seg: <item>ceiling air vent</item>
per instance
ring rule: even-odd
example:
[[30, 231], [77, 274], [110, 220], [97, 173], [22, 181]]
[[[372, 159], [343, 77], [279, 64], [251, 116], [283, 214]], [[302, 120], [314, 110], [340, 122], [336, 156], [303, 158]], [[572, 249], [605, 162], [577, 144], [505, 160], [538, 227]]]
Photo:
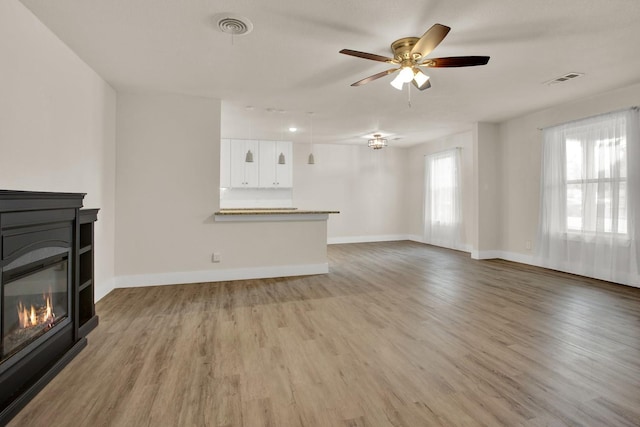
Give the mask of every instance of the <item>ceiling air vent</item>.
[[214, 16], [213, 21], [216, 26], [221, 32], [233, 35], [234, 36], [244, 35], [250, 33], [253, 29], [253, 25], [248, 18], [236, 14], [228, 13], [222, 13]]
[[549, 81], [545, 82], [545, 84], [550, 85], [561, 83], [577, 78], [584, 76], [584, 73], [571, 72], [559, 77]]

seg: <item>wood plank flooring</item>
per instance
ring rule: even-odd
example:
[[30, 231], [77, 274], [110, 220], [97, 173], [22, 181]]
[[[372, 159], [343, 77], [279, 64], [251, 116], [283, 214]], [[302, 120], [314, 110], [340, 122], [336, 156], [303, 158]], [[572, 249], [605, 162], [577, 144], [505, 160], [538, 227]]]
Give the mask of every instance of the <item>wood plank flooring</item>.
[[640, 426], [640, 289], [627, 287], [503, 261], [475, 261], [462, 253], [410, 242], [330, 245], [330, 274], [315, 276], [114, 290], [96, 305], [101, 325], [89, 335], [89, 345], [11, 422], [11, 426], [499, 426]]

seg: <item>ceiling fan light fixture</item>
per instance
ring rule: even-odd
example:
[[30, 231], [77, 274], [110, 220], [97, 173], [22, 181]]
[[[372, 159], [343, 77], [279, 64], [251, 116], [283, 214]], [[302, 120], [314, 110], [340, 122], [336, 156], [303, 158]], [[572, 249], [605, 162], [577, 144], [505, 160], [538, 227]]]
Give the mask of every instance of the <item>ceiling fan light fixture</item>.
[[426, 75], [419, 70], [417, 69], [416, 68], [415, 73], [413, 78], [418, 86], [419, 89], [422, 89], [424, 86], [429, 80], [429, 76]]
[[402, 90], [404, 83], [404, 81], [402, 80], [400, 75], [397, 75], [390, 83], [391, 85], [398, 90]]
[[412, 68], [408, 66], [404, 66], [400, 71], [398, 78], [400, 78], [403, 83], [408, 83], [412, 81], [414, 77], [414, 73]]
[[420, 37], [405, 37], [395, 41], [390, 45], [394, 57], [389, 57], [347, 49], [341, 49], [339, 53], [361, 58], [400, 66], [400, 68], [393, 68], [377, 73], [351, 84], [351, 86], [360, 86], [399, 71], [399, 74], [391, 84], [395, 88], [401, 91], [404, 83], [412, 83], [421, 90], [427, 89], [431, 87], [428, 77], [418, 70], [419, 66], [440, 68], [463, 67], [486, 65], [491, 57], [487, 56], [464, 56], [433, 58], [425, 59], [443, 40], [452, 28], [436, 23]]

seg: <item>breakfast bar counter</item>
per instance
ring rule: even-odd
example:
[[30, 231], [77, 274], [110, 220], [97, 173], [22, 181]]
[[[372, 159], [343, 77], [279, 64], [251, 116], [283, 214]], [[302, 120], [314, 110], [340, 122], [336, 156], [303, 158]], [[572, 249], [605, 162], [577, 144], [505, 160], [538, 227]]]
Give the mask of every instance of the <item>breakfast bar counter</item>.
[[240, 208], [236, 209], [222, 209], [214, 214], [215, 221], [308, 221], [327, 220], [329, 214], [338, 214], [340, 211], [330, 210], [303, 210], [295, 208]]

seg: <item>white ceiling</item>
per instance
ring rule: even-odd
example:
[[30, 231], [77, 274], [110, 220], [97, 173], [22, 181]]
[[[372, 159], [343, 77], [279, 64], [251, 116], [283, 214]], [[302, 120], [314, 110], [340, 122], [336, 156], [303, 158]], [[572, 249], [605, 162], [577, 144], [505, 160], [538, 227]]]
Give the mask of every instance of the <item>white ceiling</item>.
[[[497, 122], [529, 112], [640, 81], [640, 1], [636, 0], [393, 0], [327, 0], [321, 1], [289, 0], [21, 0], [32, 12], [118, 91], [166, 92], [218, 98], [222, 100], [222, 137], [280, 139], [284, 127], [297, 126], [301, 131], [283, 136], [298, 143], [309, 142], [311, 120], [307, 112], [313, 112], [313, 136], [316, 143], [364, 143], [362, 138], [379, 130], [389, 135], [390, 145], [407, 146], [470, 129], [474, 121]], [[392, 75], [356, 88], [349, 84], [390, 67], [386, 64], [338, 54], [343, 47], [392, 57], [389, 44], [400, 37], [420, 36], [435, 22], [452, 27], [451, 32], [429, 57], [473, 55], [492, 56], [488, 66], [428, 70], [433, 88], [420, 92], [413, 89], [409, 108], [407, 91], [399, 92], [389, 85]], [[232, 38], [215, 28], [212, 16], [225, 11], [246, 16], [254, 23], [252, 33]], [[586, 73], [584, 77], [551, 86], [543, 83], [569, 72]]]

